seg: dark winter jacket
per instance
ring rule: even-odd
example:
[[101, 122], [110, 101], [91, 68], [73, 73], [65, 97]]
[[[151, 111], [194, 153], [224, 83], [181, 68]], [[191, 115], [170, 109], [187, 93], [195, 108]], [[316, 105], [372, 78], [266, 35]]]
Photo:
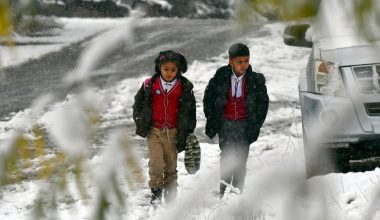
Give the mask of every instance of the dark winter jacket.
[[[203, 101], [204, 107], [204, 112], [207, 119], [206, 124], [206, 135], [212, 138], [220, 131], [221, 123], [223, 120], [224, 109], [227, 99], [231, 83], [231, 76], [233, 73], [230, 65], [226, 65], [218, 69], [206, 88]], [[260, 73], [253, 72], [250, 65], [246, 73], [246, 92], [247, 96], [246, 98], [247, 118], [248, 126], [245, 132], [248, 140], [250, 144], [257, 140], [260, 132], [260, 129], [266, 117], [268, 109], [269, 99], [267, 93], [267, 89], [265, 85], [265, 77]]]
[[[193, 86], [191, 82], [183, 76], [179, 76], [179, 80], [181, 81], [182, 85], [182, 94], [180, 98], [177, 132], [177, 151], [180, 152], [184, 150], [185, 148], [187, 136], [191, 133], [193, 133], [196, 126], [196, 109], [195, 98], [192, 90]], [[153, 109], [152, 108], [152, 94], [151, 92], [153, 83], [155, 78], [160, 76], [158, 74], [154, 74], [149, 82], [146, 87], [142, 86], [137, 93], [134, 98], [135, 101], [133, 105], [133, 118], [136, 125], [136, 134], [142, 137], [147, 137], [148, 133], [151, 128], [151, 118]]]

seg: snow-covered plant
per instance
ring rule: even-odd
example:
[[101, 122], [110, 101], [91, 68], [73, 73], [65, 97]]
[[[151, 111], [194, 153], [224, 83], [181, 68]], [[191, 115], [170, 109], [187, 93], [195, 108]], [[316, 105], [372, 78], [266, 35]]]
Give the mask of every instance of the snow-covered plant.
[[[109, 216], [120, 216], [127, 211], [126, 203], [127, 195], [136, 184], [144, 180], [142, 175], [138, 157], [128, 140], [127, 132], [123, 129], [109, 132], [109, 140], [102, 152], [94, 152], [93, 145], [94, 136], [102, 122], [102, 116], [109, 103], [105, 94], [93, 90], [87, 83], [91, 77], [95, 66], [111, 52], [131, 42], [133, 30], [133, 20], [128, 18], [128, 22], [100, 38], [95, 38], [84, 52], [76, 69], [68, 74], [64, 81], [68, 87], [75, 84], [78, 88], [78, 94], [69, 96], [65, 102], [51, 106], [47, 105], [56, 99], [52, 90], [48, 99], [41, 98], [35, 101], [35, 106], [25, 112], [10, 138], [0, 144], [0, 187], [21, 182], [30, 179], [38, 181], [40, 188], [34, 200], [34, 211], [32, 217], [36, 219], [58, 219], [58, 203], [62, 202], [70, 204], [78, 200], [84, 200], [93, 210], [88, 214], [90, 219], [105, 219]], [[50, 109], [46, 114], [41, 115], [40, 109]]]

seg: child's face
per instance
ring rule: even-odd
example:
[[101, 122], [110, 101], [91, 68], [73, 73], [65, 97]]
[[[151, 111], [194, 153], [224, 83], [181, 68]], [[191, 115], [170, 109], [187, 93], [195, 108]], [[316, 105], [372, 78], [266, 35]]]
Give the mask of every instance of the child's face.
[[237, 57], [236, 57], [229, 59], [229, 63], [232, 67], [234, 71], [234, 73], [238, 76], [240, 76], [244, 74], [248, 68], [249, 66], [249, 61], [250, 57], [248, 56], [239, 56]]
[[164, 80], [170, 82], [168, 81], [172, 81], [176, 76], [178, 71], [178, 67], [177, 67], [176, 63], [170, 61], [163, 63], [160, 67], [161, 75]]

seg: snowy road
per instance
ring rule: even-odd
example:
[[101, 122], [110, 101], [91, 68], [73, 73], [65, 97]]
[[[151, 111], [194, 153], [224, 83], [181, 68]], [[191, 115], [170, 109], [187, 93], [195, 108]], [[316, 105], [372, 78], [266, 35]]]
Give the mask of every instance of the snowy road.
[[[195, 60], [203, 60], [207, 58], [215, 56], [225, 51], [228, 44], [235, 39], [236, 36], [242, 37], [247, 36], [256, 30], [258, 27], [251, 26], [243, 32], [239, 30], [232, 32], [231, 23], [225, 20], [201, 20], [179, 19], [145, 19], [143, 20], [136, 20], [136, 26], [134, 36], [134, 44], [127, 47], [116, 50], [105, 59], [100, 62], [96, 71], [97, 76], [92, 81], [94, 85], [101, 89], [112, 86], [116, 82], [126, 78], [133, 77], [151, 72], [153, 68], [152, 64], [155, 56], [161, 50], [169, 48], [182, 52], [188, 59], [189, 63]], [[63, 98], [75, 88], [62, 85], [61, 81], [64, 75], [72, 70], [77, 65], [78, 59], [84, 48], [92, 37], [91, 35], [79, 42], [66, 47], [61, 50], [54, 52], [40, 58], [29, 61], [20, 66], [10, 67], [4, 71], [5, 80], [3, 78], [0, 88], [0, 120], [12, 112], [17, 112], [28, 107], [36, 97], [47, 92], [54, 91], [58, 97]], [[102, 29], [99, 28], [98, 34], [108, 30], [106, 27]], [[35, 53], [32, 48], [28, 53]]]

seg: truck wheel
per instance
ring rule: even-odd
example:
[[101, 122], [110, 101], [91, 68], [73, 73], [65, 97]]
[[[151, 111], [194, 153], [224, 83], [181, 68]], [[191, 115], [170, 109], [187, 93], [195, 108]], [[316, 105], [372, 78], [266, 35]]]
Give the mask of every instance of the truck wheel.
[[344, 148], [337, 148], [339, 149], [334, 149], [334, 159], [336, 166], [336, 170], [337, 172], [346, 173], [350, 171], [350, 165], [349, 161], [350, 157], [349, 150]]

